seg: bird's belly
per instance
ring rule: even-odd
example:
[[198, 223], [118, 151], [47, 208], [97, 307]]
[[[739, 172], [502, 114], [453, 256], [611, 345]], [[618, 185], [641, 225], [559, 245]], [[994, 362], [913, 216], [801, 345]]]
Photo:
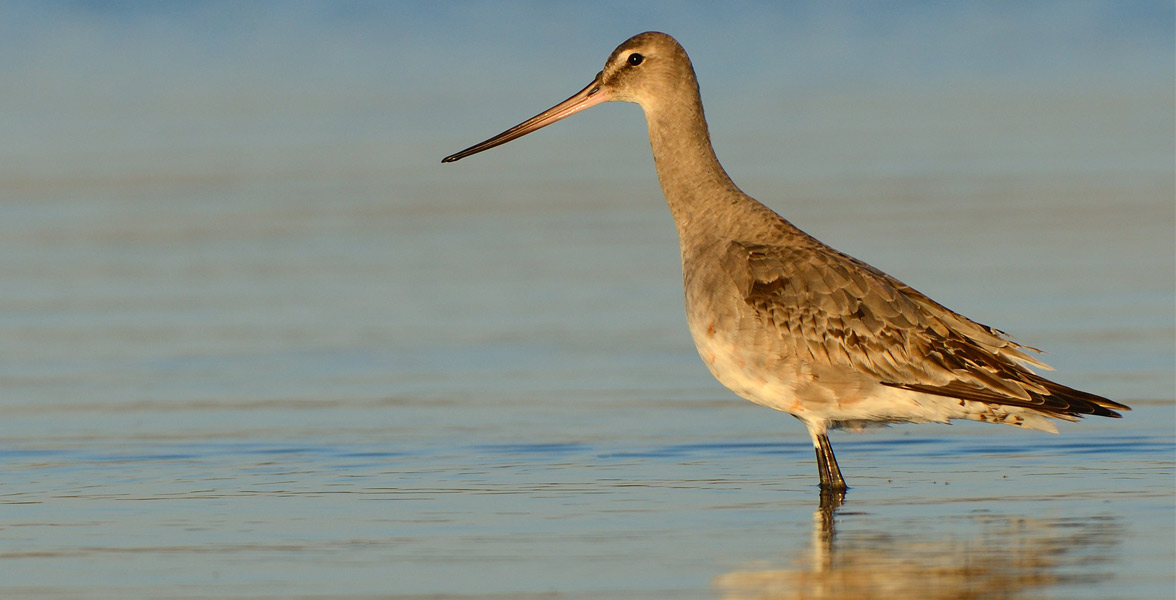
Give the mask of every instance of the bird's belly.
[[874, 377], [850, 368], [831, 365], [815, 365], [796, 356], [787, 343], [772, 345], [762, 340], [740, 340], [736, 334], [716, 330], [713, 324], [705, 322], [701, 328], [691, 327], [699, 354], [715, 378], [734, 393], [755, 403], [791, 414], [804, 421], [856, 428], [870, 424], [902, 421], [921, 422], [943, 422], [953, 418], [967, 418], [956, 401], [882, 385]]
[[805, 407], [797, 393], [798, 385], [811, 379], [811, 374], [797, 360], [780, 352], [755, 347], [753, 343], [741, 342], [728, 333], [716, 331], [714, 323], [708, 323], [699, 328], [691, 325], [691, 331], [700, 356], [714, 377], [722, 384], [736, 394], [755, 403], [794, 414], [802, 413]]

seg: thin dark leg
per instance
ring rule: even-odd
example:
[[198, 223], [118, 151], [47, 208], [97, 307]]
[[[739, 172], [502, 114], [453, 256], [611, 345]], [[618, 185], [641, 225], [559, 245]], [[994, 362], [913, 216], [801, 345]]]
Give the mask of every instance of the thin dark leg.
[[846, 490], [847, 486], [841, 473], [827, 435], [822, 432], [815, 435], [817, 442], [816, 453], [820, 478], [820, 488], [830, 490]]
[[830, 475], [827, 461], [820, 447], [816, 447], [815, 450], [820, 481], [820, 489], [829, 489], [830, 483]]

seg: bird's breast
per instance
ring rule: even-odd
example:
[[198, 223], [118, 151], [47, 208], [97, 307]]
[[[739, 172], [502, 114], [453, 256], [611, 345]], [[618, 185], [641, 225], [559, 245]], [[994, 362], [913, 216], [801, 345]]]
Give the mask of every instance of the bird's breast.
[[753, 309], [741, 299], [731, 280], [696, 272], [693, 277], [686, 277], [686, 310], [689, 329], [701, 358], [715, 378], [726, 387], [741, 397], [766, 406], [795, 414], [804, 408], [796, 401], [795, 386], [808, 378], [785, 341], [763, 327]]

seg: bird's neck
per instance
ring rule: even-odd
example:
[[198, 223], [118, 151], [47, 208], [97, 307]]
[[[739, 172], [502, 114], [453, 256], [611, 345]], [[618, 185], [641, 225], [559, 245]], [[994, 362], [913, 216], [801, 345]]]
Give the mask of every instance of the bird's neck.
[[646, 111], [650, 142], [661, 188], [671, 211], [684, 249], [688, 243], [713, 234], [720, 229], [719, 222], [739, 211], [739, 205], [750, 199], [737, 188], [720, 164], [711, 145], [709, 133], [695, 85], [695, 89], [676, 95], [677, 101]]

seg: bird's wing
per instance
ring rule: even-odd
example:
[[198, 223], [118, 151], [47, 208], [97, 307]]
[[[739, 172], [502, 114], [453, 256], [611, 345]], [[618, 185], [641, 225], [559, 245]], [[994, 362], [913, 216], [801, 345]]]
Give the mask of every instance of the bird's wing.
[[728, 242], [723, 264], [747, 304], [753, 308], [765, 326], [778, 332], [782, 342], [802, 357], [868, 374], [886, 385], [928, 393], [990, 403], [1030, 407], [1056, 414], [1096, 414], [1119, 416], [1106, 408], [1127, 408], [1109, 400], [1057, 384], [1033, 373], [1025, 365], [1050, 368], [1028, 354], [1038, 350], [1012, 342], [1004, 332], [975, 322], [944, 307], [923, 294], [871, 266], [808, 238], [796, 246], [778, 246], [738, 242]]

